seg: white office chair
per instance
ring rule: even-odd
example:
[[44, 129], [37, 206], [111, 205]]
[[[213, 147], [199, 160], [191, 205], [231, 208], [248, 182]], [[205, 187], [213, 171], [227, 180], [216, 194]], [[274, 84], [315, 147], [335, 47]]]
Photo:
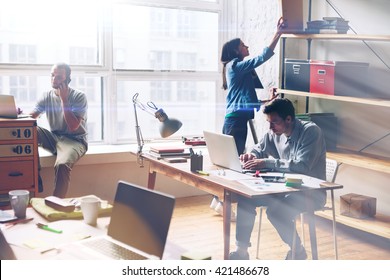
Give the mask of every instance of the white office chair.
[[[332, 210], [333, 240], [334, 246], [335, 258], [337, 261], [338, 257], [337, 241], [336, 228], [335, 205], [334, 202], [334, 193], [331, 189], [331, 207], [326, 206], [316, 211]], [[335, 181], [338, 165], [337, 161], [330, 159], [326, 159], [326, 181], [331, 182]], [[259, 221], [258, 238], [257, 243], [256, 258], [259, 259], [261, 228], [263, 210], [267, 207], [259, 207]], [[301, 213], [300, 216], [301, 223], [302, 241], [305, 247], [304, 224], [304, 214], [306, 213]], [[292, 251], [292, 256], [295, 256], [295, 246], [293, 246]], [[294, 230], [293, 243], [295, 245], [296, 235]]]

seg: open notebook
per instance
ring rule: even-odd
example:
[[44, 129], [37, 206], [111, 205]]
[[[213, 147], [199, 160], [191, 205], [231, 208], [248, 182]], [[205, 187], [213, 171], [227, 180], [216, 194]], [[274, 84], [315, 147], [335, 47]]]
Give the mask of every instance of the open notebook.
[[30, 115], [20, 114], [18, 114], [18, 111], [15, 102], [14, 96], [10, 95], [0, 95], [0, 117], [16, 119], [17, 118], [23, 118], [30, 117]]
[[141, 259], [161, 259], [163, 255], [173, 211], [175, 200], [172, 196], [122, 181], [119, 180], [113, 206], [112, 213], [107, 235], [90, 238], [66, 245], [61, 250], [65, 252], [67, 256], [72, 256], [78, 259], [126, 259], [130, 260]]

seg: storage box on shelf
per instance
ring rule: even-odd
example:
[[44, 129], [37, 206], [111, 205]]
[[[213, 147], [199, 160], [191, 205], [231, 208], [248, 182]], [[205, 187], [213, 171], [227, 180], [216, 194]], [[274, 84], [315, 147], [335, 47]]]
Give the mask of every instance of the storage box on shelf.
[[340, 199], [340, 214], [351, 217], [363, 219], [373, 217], [376, 215], [376, 203], [377, 199], [373, 197], [366, 196], [353, 193], [349, 193], [341, 196]]
[[310, 92], [310, 69], [309, 60], [299, 59], [295, 59], [285, 58], [285, 67], [286, 71], [285, 78], [285, 88], [287, 89], [301, 91]]
[[310, 60], [310, 92], [320, 93], [323, 94], [334, 95], [334, 86], [335, 88], [334, 81], [335, 72], [334, 65], [335, 65], [334, 61], [333, 61]]
[[369, 63], [349, 61], [310, 60], [304, 60], [285, 58], [285, 88], [287, 89], [314, 93], [341, 96], [364, 97], [370, 97], [371, 92], [366, 91], [371, 80], [367, 78]]
[[20, 189], [29, 190], [32, 196], [38, 191], [38, 154], [36, 121], [30, 118], [16, 119], [10, 119], [0, 118], [0, 207], [9, 207], [9, 201], [8, 192], [11, 190]]
[[[298, 88], [287, 88], [287, 81], [286, 73], [289, 66], [285, 62], [285, 46], [287, 39], [302, 39], [307, 40], [308, 46], [308, 55], [310, 56], [311, 40], [338, 40], [377, 41], [390, 42], [390, 35], [362, 35], [340, 34], [284, 34], [282, 37], [282, 57], [281, 61], [282, 77], [281, 82], [282, 87], [276, 91], [283, 96], [283, 94], [306, 97], [306, 113], [308, 113], [308, 106], [309, 98], [317, 98], [321, 99], [345, 102], [344, 106], [349, 102], [363, 104], [369, 106], [377, 106], [390, 108], [390, 100], [386, 97], [390, 97], [390, 93], [387, 92], [387, 87], [380, 86], [376, 83], [368, 86], [365, 91], [368, 95], [362, 94], [361, 86], [352, 83], [372, 82], [371, 75], [365, 75], [366, 71], [368, 67], [368, 63], [349, 63], [339, 65], [342, 72], [350, 72], [349, 76], [352, 82], [345, 85], [337, 86], [343, 90], [335, 90], [335, 95], [330, 95], [317, 92], [313, 92], [303, 91]], [[344, 149], [337, 147], [336, 150], [327, 152], [327, 157], [334, 159], [341, 163], [362, 168], [390, 174], [390, 158], [385, 156], [380, 156]], [[359, 220], [342, 215], [338, 210], [337, 217], [337, 222], [364, 231], [390, 239], [390, 217], [377, 212], [375, 216], [367, 220]], [[318, 215], [328, 219], [333, 218], [325, 212], [320, 211]], [[390, 74], [388, 70], [381, 77], [385, 76], [390, 78]], [[388, 78], [381, 79], [381, 81], [388, 81]], [[306, 58], [310, 61], [310, 57]]]

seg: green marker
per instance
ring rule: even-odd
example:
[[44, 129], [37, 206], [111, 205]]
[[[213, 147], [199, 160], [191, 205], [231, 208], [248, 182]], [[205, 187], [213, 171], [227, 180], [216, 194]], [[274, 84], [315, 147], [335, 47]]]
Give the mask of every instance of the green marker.
[[38, 228], [49, 231], [54, 233], [58, 233], [58, 234], [62, 233], [62, 230], [58, 230], [51, 228], [47, 225], [40, 223], [38, 223], [36, 224]]

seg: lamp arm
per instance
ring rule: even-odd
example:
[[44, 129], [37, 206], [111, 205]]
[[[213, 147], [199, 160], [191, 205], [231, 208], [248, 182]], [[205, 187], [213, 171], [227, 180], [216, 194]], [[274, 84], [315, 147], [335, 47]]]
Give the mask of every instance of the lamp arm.
[[[133, 96], [133, 101], [135, 120], [135, 126], [137, 142], [138, 149], [137, 150], [137, 160], [141, 167], [143, 167], [143, 158], [141, 157], [144, 144], [144, 140], [142, 136], [141, 128], [140, 128], [138, 120], [137, 112], [136, 95], [134, 99], [134, 97]], [[139, 94], [135, 94], [137, 95]]]

